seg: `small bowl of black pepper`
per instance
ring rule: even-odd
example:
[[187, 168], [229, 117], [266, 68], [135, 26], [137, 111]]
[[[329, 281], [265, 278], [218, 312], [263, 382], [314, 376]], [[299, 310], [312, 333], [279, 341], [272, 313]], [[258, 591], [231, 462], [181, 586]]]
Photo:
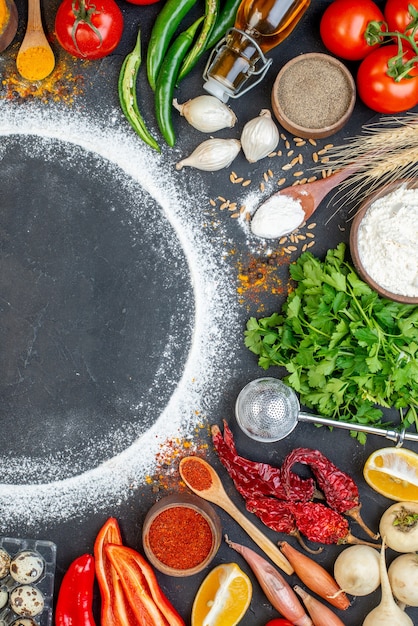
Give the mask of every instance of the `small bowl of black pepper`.
[[356, 99], [356, 90], [354, 78], [349, 70], [342, 62], [328, 54], [314, 52], [298, 55], [285, 64], [278, 74], [274, 83], [271, 97], [274, 114], [282, 127], [288, 131], [299, 137], [316, 139], [328, 137], [342, 129], [348, 121], [353, 111]]

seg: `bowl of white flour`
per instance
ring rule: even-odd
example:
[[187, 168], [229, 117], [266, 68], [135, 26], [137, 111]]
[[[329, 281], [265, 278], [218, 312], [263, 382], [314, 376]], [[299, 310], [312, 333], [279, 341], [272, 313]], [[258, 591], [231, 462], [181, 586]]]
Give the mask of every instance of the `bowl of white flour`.
[[353, 221], [350, 234], [350, 249], [353, 263], [361, 278], [383, 297], [403, 303], [418, 304], [418, 253], [417, 249], [418, 233], [418, 178], [409, 180], [399, 180], [385, 185], [369, 196], [361, 205]]

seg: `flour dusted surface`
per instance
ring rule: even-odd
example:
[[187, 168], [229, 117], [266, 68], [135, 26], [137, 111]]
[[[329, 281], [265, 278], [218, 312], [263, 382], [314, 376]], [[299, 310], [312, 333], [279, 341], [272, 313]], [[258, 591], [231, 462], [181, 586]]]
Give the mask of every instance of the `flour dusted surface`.
[[[194, 293], [195, 315], [193, 321], [193, 338], [181, 378], [165, 407], [148, 430], [123, 451], [104, 462], [92, 463], [91, 470], [82, 469], [70, 478], [52, 478], [55, 468], [61, 468], [61, 459], [56, 455], [39, 454], [22, 458], [17, 450], [15, 458], [1, 458], [2, 478], [0, 485], [1, 530], [6, 533], [10, 527], [24, 519], [28, 530], [42, 524], [43, 529], [54, 523], [93, 511], [106, 510], [126, 500], [136, 488], [140, 488], [156, 466], [156, 456], [168, 439], [185, 438], [192, 442], [196, 426], [202, 422], [210, 409], [211, 402], [216, 403], [221, 394], [227, 374], [233, 367], [235, 354], [223, 339], [227, 329], [233, 345], [239, 345], [236, 294], [225, 260], [225, 241], [221, 232], [215, 237], [204, 229], [199, 212], [194, 209], [205, 193], [197, 175], [193, 180], [193, 187], [186, 192], [183, 186], [178, 184], [181, 175], [163, 161], [136, 137], [120, 127], [121, 113], [104, 111], [104, 120], [100, 121], [100, 110], [96, 111], [97, 119], [88, 121], [76, 111], [44, 109], [43, 105], [27, 108], [3, 104], [0, 108], [0, 136], [20, 135], [24, 143], [27, 137], [51, 138], [51, 154], [45, 154], [45, 159], [52, 159], [55, 141], [63, 141], [76, 152], [81, 148], [91, 155], [93, 168], [96, 154], [120, 168], [154, 198], [176, 232], [188, 264]], [[124, 424], [115, 426], [114, 435], [124, 439]], [[85, 440], [85, 454], [94, 454], [93, 443]], [[130, 217], [134, 229], [139, 216], [134, 211]], [[166, 363], [166, 375], [170, 376], [170, 359]], [[4, 157], [4, 141], [0, 146], [0, 157]], [[22, 479], [27, 467], [27, 480]], [[17, 472], [21, 480], [15, 480]], [[30, 479], [36, 473], [37, 480]]]
[[367, 211], [359, 227], [358, 244], [360, 259], [365, 269], [372, 279], [379, 285], [392, 293], [410, 297], [418, 297], [418, 255], [417, 251], [418, 229], [418, 189], [410, 189], [403, 186], [373, 202]]

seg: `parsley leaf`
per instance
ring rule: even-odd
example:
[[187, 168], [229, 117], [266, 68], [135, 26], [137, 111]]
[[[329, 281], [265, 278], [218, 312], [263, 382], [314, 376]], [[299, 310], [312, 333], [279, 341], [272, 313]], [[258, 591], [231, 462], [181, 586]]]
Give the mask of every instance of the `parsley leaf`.
[[[380, 425], [384, 424], [382, 407], [396, 408], [399, 412], [399, 426], [405, 428], [413, 424], [418, 430], [418, 307], [398, 303], [381, 298], [357, 275], [352, 265], [345, 259], [346, 247], [343, 242], [334, 249], [329, 250], [323, 262], [306, 250], [290, 268], [290, 275], [297, 285], [289, 294], [281, 312], [259, 319], [249, 318], [245, 332], [245, 345], [259, 357], [258, 364], [265, 369], [274, 366], [285, 367], [288, 373], [284, 380], [300, 394], [301, 403], [325, 416], [365, 424]], [[366, 442], [364, 433], [351, 433], [362, 443]]]

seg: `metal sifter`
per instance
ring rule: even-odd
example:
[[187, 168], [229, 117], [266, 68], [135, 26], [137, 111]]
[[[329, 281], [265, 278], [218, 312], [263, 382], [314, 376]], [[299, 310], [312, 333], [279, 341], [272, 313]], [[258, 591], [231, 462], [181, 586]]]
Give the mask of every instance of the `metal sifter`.
[[237, 398], [235, 408], [236, 417], [238, 425], [247, 436], [254, 440], [267, 443], [281, 440], [290, 434], [300, 421], [382, 436], [397, 443], [400, 447], [405, 440], [418, 441], [418, 434], [364, 425], [335, 420], [306, 413], [300, 411], [300, 405], [294, 390], [278, 379], [269, 377], [265, 377], [251, 381], [242, 389]]

